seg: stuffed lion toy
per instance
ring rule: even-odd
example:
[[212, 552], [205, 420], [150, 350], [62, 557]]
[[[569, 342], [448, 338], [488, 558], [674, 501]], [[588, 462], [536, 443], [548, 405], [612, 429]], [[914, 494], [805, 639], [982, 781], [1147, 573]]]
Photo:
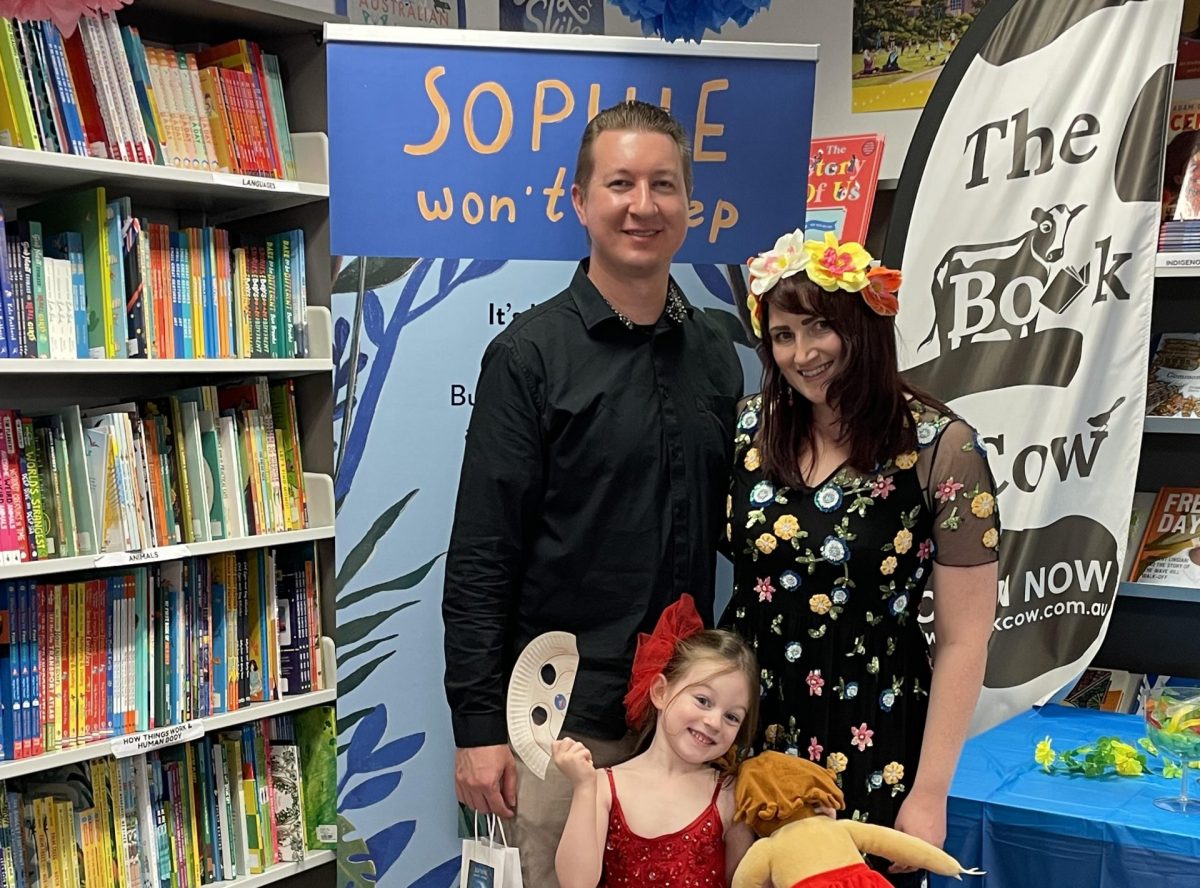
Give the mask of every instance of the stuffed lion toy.
[[816, 808], [844, 809], [843, 795], [829, 770], [807, 760], [768, 750], [742, 764], [737, 777], [735, 819], [746, 823], [763, 839], [754, 843], [735, 872], [731, 888], [760, 888], [769, 884], [779, 888], [890, 888], [890, 882], [867, 866], [862, 855], [867, 853], [942, 875], [961, 878], [960, 874], [982, 875], [977, 871], [964, 869], [952, 856], [922, 840], [887, 827], [818, 815]]

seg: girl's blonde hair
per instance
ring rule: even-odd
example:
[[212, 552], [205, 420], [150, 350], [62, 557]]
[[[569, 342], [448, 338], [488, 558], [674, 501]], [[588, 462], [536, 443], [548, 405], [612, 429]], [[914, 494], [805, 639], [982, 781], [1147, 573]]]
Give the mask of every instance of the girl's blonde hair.
[[[720, 675], [735, 673], [742, 675], [747, 682], [749, 697], [746, 714], [740, 726], [731, 753], [713, 763], [728, 777], [736, 771], [736, 763], [748, 749], [757, 729], [759, 706], [759, 670], [755, 653], [738, 633], [714, 629], [699, 632], [679, 641], [672, 656], [662, 673], [668, 687], [673, 688], [674, 692], [661, 711], [665, 711], [689, 686], [675, 687], [694, 666], [711, 662], [713, 671], [703, 676], [698, 683], [702, 683]], [[646, 749], [653, 737], [660, 710], [652, 705], [647, 711], [639, 728], [638, 751]]]

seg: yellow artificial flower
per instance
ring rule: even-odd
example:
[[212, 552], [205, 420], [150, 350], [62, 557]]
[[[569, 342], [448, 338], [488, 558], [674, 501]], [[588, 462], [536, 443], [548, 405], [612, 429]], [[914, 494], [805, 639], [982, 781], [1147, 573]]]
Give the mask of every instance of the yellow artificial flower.
[[815, 594], [810, 598], [810, 609], [815, 613], [822, 615], [827, 614], [832, 608], [832, 602], [829, 596], [823, 593]]
[[764, 533], [758, 537], [755, 543], [756, 547], [764, 554], [769, 554], [774, 551], [777, 545], [777, 540], [772, 534]]
[[882, 563], [880, 569], [881, 573], [885, 575], [890, 575], [894, 573], [898, 564], [897, 559], [893, 556], [888, 556]]
[[774, 533], [778, 538], [786, 541], [792, 539], [800, 530], [797, 519], [793, 515], [787, 514], [778, 518], [774, 525]]
[[1136, 776], [1143, 773], [1143, 767], [1140, 761], [1135, 758], [1118, 758], [1115, 763], [1115, 767], [1118, 774], [1124, 776]]
[[827, 762], [826, 766], [828, 770], [835, 774], [841, 773], [847, 768], [848, 760], [845, 754], [840, 752], [833, 752], [827, 758]]
[[752, 447], [745, 454], [743, 463], [746, 470], [751, 471], [757, 470], [761, 464], [761, 458], [759, 449]]
[[827, 291], [833, 292], [839, 289], [854, 292], [860, 291], [867, 286], [867, 271], [872, 258], [861, 245], [855, 242], [847, 242], [839, 244], [832, 232], [826, 232], [823, 241], [804, 241], [804, 249], [808, 258], [806, 270], [811, 280]]
[[887, 764], [883, 770], [883, 780], [889, 785], [894, 785], [900, 782], [904, 776], [904, 767], [899, 763], [894, 761]]
[[911, 532], [907, 529], [903, 529], [896, 534], [893, 543], [896, 552], [901, 555], [906, 553], [911, 549], [913, 538]]
[[1040, 765], [1048, 772], [1051, 766], [1055, 761], [1057, 757], [1051, 746], [1051, 738], [1048, 736], [1037, 744], [1035, 751], [1035, 761]]
[[918, 456], [915, 451], [910, 451], [900, 455], [895, 458], [895, 464], [899, 469], [906, 470], [912, 468], [917, 462]]
[[997, 529], [993, 527], [988, 529], [982, 536], [982, 543], [987, 548], [995, 548], [998, 544], [998, 533]]
[[981, 492], [975, 496], [972, 500], [970, 508], [972, 513], [979, 518], [988, 518], [994, 513], [995, 501], [993, 495], [987, 492]]

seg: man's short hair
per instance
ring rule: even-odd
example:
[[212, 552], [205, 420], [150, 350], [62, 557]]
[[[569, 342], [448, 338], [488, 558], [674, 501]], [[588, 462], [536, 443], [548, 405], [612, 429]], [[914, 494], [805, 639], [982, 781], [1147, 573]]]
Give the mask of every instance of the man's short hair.
[[690, 197], [693, 185], [693, 173], [690, 138], [684, 127], [665, 109], [647, 102], [636, 100], [629, 100], [602, 110], [588, 123], [581, 140], [573, 183], [585, 191], [594, 169], [594, 144], [600, 133], [607, 131], [630, 131], [660, 133], [668, 136], [676, 143], [682, 164], [685, 192]]

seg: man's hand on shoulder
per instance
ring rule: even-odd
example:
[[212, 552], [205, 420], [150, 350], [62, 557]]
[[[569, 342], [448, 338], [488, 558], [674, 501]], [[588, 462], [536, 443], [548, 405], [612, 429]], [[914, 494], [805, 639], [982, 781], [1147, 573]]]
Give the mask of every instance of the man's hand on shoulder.
[[478, 812], [488, 814], [493, 813], [505, 818], [512, 818], [517, 801], [517, 778], [515, 760], [507, 744], [456, 749], [455, 766], [456, 793], [459, 801]]

